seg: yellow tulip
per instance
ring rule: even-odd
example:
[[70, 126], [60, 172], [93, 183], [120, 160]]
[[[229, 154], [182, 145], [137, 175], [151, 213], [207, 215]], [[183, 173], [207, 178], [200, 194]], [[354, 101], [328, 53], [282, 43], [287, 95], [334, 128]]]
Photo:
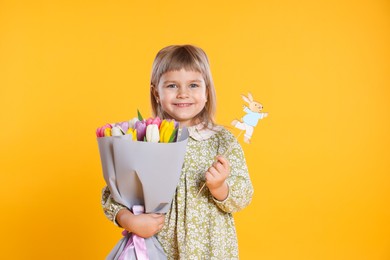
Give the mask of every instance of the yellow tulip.
[[169, 142], [173, 132], [174, 132], [175, 128], [174, 121], [171, 121], [163, 120], [160, 127], [160, 142], [164, 143], [168, 143]]
[[104, 131], [104, 137], [107, 137], [112, 136], [111, 133], [111, 128], [105, 128]]
[[137, 130], [132, 128], [128, 128], [128, 129], [126, 133], [127, 134], [131, 134], [132, 136], [132, 140], [137, 141]]

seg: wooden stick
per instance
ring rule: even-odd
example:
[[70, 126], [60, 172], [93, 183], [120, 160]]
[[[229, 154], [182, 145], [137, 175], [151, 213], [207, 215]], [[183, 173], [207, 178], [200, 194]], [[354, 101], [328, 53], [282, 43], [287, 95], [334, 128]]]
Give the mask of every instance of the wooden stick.
[[[233, 142], [231, 142], [228, 148], [222, 156], [225, 157], [231, 150], [233, 146]], [[205, 182], [200, 189], [196, 196], [196, 198], [197, 198], [204, 188], [206, 184], [206, 182]], [[239, 138], [244, 131], [243, 129], [236, 138], [237, 139]], [[216, 160], [213, 161], [216, 162]]]

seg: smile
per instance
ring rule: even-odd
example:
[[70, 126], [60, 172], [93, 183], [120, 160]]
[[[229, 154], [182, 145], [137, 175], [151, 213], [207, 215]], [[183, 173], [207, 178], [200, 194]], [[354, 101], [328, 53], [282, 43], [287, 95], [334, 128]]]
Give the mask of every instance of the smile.
[[188, 107], [192, 105], [191, 103], [175, 103], [174, 105], [178, 107]]

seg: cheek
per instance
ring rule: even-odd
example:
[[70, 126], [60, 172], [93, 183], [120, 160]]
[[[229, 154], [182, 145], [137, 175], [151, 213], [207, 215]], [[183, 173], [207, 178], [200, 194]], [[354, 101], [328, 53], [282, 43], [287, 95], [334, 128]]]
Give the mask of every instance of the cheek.
[[167, 91], [163, 89], [161, 89], [157, 92], [159, 93], [159, 97], [162, 103], [163, 102], [166, 100], [168, 100], [172, 98], [171, 96], [173, 95]]
[[203, 95], [200, 95], [199, 99], [203, 101], [206, 101], [207, 99], [207, 95], [205, 94], [201, 94]]
[[205, 101], [206, 102], [208, 98], [208, 93], [206, 89], [202, 92], [202, 94], [201, 99]]
[[207, 101], [207, 95], [203, 94], [199, 95], [198, 94], [197, 100], [199, 104], [205, 105]]

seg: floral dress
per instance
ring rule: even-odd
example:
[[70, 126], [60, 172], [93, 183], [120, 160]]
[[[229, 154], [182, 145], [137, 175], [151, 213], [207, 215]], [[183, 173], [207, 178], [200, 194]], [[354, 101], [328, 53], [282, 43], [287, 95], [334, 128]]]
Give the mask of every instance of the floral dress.
[[[239, 259], [238, 246], [234, 221], [232, 213], [241, 210], [249, 204], [253, 194], [253, 190], [243, 152], [235, 137], [223, 127], [217, 126], [205, 129], [202, 123], [188, 128], [190, 135], [187, 146], [185, 158], [179, 183], [169, 211], [166, 215], [163, 229], [158, 233], [157, 237], [165, 251], [168, 259]], [[228, 198], [220, 202], [214, 198], [206, 186], [197, 198], [198, 193], [205, 181], [204, 174], [214, 161], [216, 156], [224, 154], [228, 149], [232, 149], [225, 155], [229, 162], [231, 171], [227, 181], [229, 188]], [[111, 198], [109, 189], [107, 187], [103, 189], [102, 200], [102, 206], [107, 217], [115, 223], [115, 218], [118, 211], [124, 207], [116, 202]]]

